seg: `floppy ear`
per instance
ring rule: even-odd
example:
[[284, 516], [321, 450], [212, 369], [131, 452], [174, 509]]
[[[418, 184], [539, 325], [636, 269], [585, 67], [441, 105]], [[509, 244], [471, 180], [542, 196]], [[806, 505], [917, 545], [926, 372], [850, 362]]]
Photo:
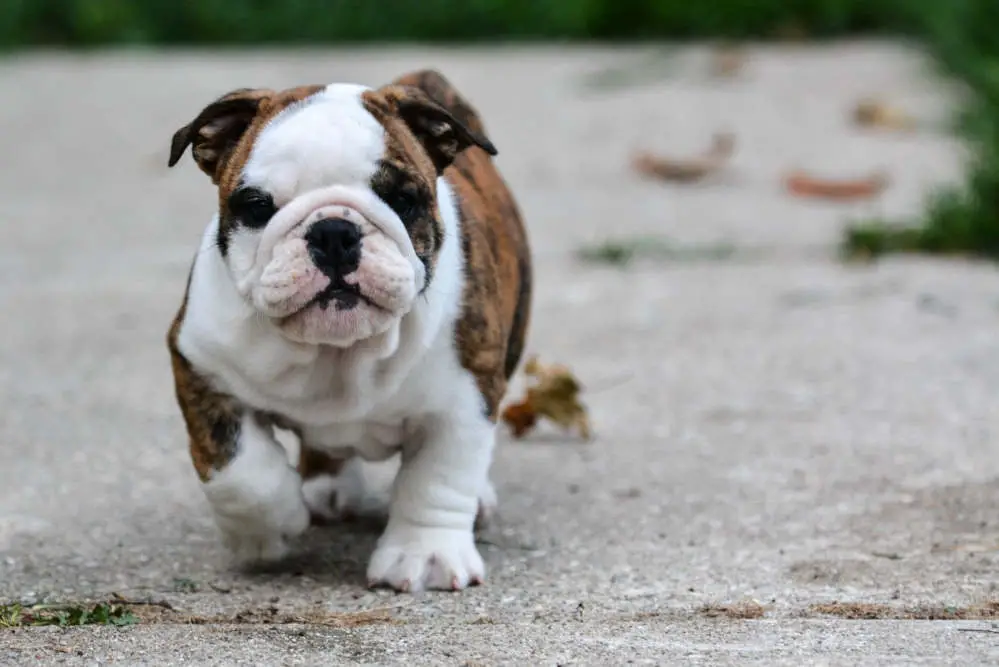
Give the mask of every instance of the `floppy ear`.
[[188, 146], [192, 146], [192, 155], [199, 168], [212, 178], [213, 183], [218, 183], [219, 167], [224, 164], [256, 115], [262, 102], [273, 94], [272, 90], [244, 88], [232, 91], [208, 105], [187, 125], [177, 130], [172, 139], [168, 166], [173, 167], [179, 160]]
[[477, 146], [492, 156], [499, 154], [491, 141], [483, 134], [468, 127], [461, 122], [444, 107], [434, 101], [420, 89], [407, 86], [398, 86], [399, 92], [396, 98], [396, 108], [400, 117], [424, 147], [434, 164], [439, 174], [445, 170], [461, 152], [472, 146]]

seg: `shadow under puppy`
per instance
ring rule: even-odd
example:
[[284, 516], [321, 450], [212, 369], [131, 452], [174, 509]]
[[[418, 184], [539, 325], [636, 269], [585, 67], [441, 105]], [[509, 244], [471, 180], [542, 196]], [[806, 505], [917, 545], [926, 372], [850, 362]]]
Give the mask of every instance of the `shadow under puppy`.
[[[287, 552], [286, 540], [305, 532], [312, 517], [350, 511], [363, 492], [363, 479], [352, 473], [358, 460], [381, 461], [401, 453], [388, 507], [388, 521], [366, 569], [369, 583], [402, 590], [459, 589], [483, 581], [486, 572], [472, 535], [476, 518], [496, 505], [489, 475], [499, 405], [522, 354], [530, 313], [532, 268], [527, 238], [517, 205], [490, 157], [497, 154], [478, 115], [440, 73], [423, 69], [376, 89], [350, 84], [313, 85], [282, 90], [238, 89], [212, 102], [174, 135], [169, 164], [175, 165], [190, 145], [193, 159], [218, 188], [218, 204], [193, 263], [183, 301], [167, 336], [178, 400], [189, 436], [191, 457], [225, 542], [243, 559], [277, 560]], [[293, 468], [275, 435], [275, 426], [296, 432], [302, 444], [299, 468]]]

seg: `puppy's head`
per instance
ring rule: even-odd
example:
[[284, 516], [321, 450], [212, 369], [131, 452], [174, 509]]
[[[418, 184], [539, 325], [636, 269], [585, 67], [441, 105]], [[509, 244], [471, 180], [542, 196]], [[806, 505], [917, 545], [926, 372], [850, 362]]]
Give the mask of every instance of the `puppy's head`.
[[239, 294], [291, 340], [344, 347], [390, 331], [409, 312], [416, 298], [431, 284], [444, 233], [436, 192], [437, 178], [461, 151], [475, 145], [495, 156], [495, 149], [487, 138], [466, 127], [419, 89], [394, 84], [377, 89], [345, 84], [284, 90], [238, 89], [209, 104], [173, 137], [169, 165], [174, 166], [190, 145], [193, 159], [218, 188], [217, 247]]

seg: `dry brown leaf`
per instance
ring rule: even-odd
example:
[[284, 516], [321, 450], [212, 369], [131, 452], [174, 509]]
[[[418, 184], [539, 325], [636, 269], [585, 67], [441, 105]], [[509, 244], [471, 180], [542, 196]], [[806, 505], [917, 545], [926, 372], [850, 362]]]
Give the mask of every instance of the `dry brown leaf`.
[[915, 119], [902, 110], [877, 99], [866, 99], [859, 102], [855, 107], [853, 113], [853, 119], [856, 124], [863, 127], [907, 131], [914, 130], [917, 124]]
[[567, 367], [555, 364], [543, 364], [535, 357], [531, 357], [525, 362], [524, 371], [526, 375], [534, 380], [533, 385], [528, 387], [524, 399], [505, 408], [501, 418], [511, 427], [514, 437], [521, 438], [535, 426], [539, 418], [545, 417], [567, 430], [575, 427], [584, 439], [590, 439], [591, 432], [586, 407], [578, 400], [582, 386]]
[[724, 44], [715, 48], [711, 54], [710, 67], [711, 74], [716, 77], [723, 78], [729, 78], [734, 76], [742, 70], [747, 60], [747, 56], [745, 50], [734, 44]]
[[871, 198], [881, 194], [889, 183], [888, 175], [883, 172], [878, 172], [865, 178], [855, 179], [836, 180], [816, 177], [799, 170], [790, 173], [785, 180], [785, 184], [789, 192], [797, 196], [840, 201], [846, 201]]
[[633, 158], [632, 165], [635, 170], [644, 175], [662, 180], [681, 182], [693, 182], [704, 178], [720, 170], [734, 152], [735, 136], [729, 133], [719, 133], [714, 136], [712, 147], [703, 155], [691, 158], [668, 158], [654, 156], [648, 153], [640, 153]]
[[526, 399], [522, 402], [510, 405], [503, 411], [503, 420], [511, 427], [514, 437], [518, 438], [522, 437], [536, 425], [538, 416], [533, 406], [529, 403], [529, 399]]

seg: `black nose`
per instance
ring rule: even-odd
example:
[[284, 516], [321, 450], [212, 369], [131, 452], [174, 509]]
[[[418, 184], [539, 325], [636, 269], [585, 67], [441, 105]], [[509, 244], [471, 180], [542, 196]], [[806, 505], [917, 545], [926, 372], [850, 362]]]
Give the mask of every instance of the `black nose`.
[[340, 218], [330, 218], [320, 220], [312, 225], [304, 237], [315, 266], [331, 277], [344, 275], [355, 271], [359, 263], [362, 237], [360, 229], [353, 223]]

